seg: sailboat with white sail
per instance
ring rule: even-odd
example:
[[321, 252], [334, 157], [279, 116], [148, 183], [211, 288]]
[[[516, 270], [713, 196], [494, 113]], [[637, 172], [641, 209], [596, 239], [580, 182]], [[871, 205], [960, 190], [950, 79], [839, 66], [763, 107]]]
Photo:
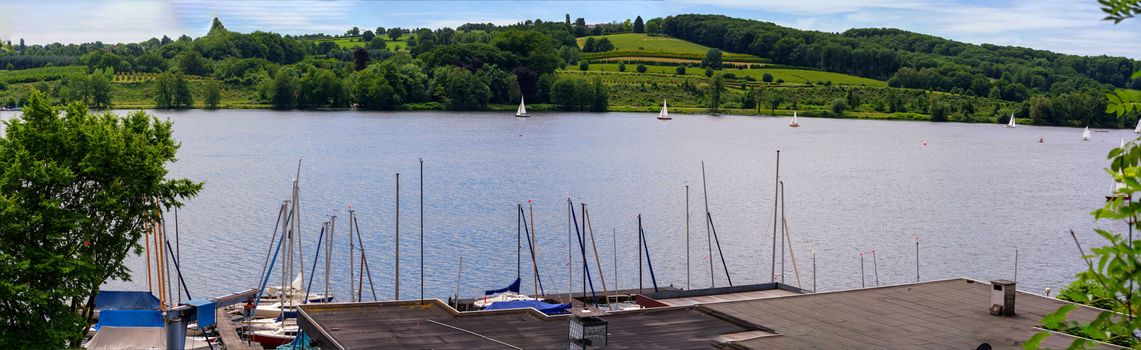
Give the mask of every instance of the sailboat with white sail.
[[1016, 126], [1016, 117], [1015, 119], [1014, 113], [1012, 113], [1007, 124], [1006, 124], [1005, 128], [1015, 128]]
[[670, 120], [673, 119], [669, 116], [667, 103], [666, 100], [663, 100], [663, 106], [657, 118], [657, 119], [662, 120]]
[[796, 111], [794, 111], [794, 115], [793, 115], [790, 123], [789, 126], [792, 127], [796, 128], [800, 126], [798, 120]]
[[521, 96], [521, 101], [519, 106], [515, 115], [517, 117], [530, 117], [526, 110], [524, 100]]
[[1141, 133], [1141, 119], [1139, 119], [1136, 127], [1135, 128], [1134, 132], [1137, 133]]
[[1090, 129], [1087, 127], [1086, 126], [1082, 134], [1082, 140], [1087, 141], [1089, 141], [1091, 136]]

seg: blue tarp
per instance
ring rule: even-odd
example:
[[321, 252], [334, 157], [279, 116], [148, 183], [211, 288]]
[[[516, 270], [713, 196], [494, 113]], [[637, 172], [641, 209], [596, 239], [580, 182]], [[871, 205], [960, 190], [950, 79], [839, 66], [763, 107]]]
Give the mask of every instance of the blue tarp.
[[502, 289], [488, 290], [485, 291], [485, 295], [492, 295], [501, 293], [509, 291], [517, 293], [520, 291], [520, 284], [521, 280], [518, 278], [508, 286]]
[[95, 306], [96, 310], [156, 310], [160, 308], [158, 299], [149, 292], [135, 291], [104, 291], [100, 290], [95, 299]]
[[571, 306], [571, 304], [552, 304], [537, 300], [520, 300], [516, 301], [508, 301], [494, 302], [485, 308], [485, 310], [511, 309], [530, 308], [534, 308], [543, 313], [549, 315], [561, 314], [566, 313]]
[[98, 331], [102, 326], [123, 327], [164, 327], [162, 311], [158, 310], [103, 310], [100, 315], [99, 322], [94, 326], [94, 330]]

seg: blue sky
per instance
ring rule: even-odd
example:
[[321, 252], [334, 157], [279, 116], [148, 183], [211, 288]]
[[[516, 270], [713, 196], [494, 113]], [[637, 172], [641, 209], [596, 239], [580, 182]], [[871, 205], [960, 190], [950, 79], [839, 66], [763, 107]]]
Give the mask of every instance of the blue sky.
[[23, 37], [30, 43], [73, 42], [137, 42], [166, 34], [175, 37], [182, 34], [198, 37], [206, 32], [213, 17], [218, 15], [229, 29], [243, 32], [262, 30], [290, 34], [322, 32], [331, 34], [342, 33], [349, 27], [452, 27], [468, 22], [507, 24], [535, 18], [561, 21], [568, 12], [573, 18], [584, 17], [588, 23], [620, 21], [640, 15], [646, 19], [686, 13], [711, 13], [767, 21], [796, 28], [834, 32], [863, 27], [892, 27], [969, 42], [1022, 46], [1074, 54], [1124, 56], [1141, 59], [1141, 19], [1128, 20], [1118, 25], [1100, 20], [1103, 15], [1093, 0], [986, 1], [966, 0], [799, 0], [543, 1], [395, 1], [363, 0], [203, 1], [189, 0], [147, 1], [132, 0], [48, 1], [5, 0], [0, 30], [0, 39], [15, 41]]

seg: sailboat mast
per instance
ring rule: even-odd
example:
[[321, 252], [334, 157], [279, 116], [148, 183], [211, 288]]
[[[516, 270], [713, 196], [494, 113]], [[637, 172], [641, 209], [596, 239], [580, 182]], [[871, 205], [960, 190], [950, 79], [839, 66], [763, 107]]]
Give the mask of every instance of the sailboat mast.
[[399, 296], [400, 290], [400, 253], [399, 216], [400, 218], [399, 211], [400, 208], [399, 203], [399, 173], [396, 173], [396, 198], [395, 221], [395, 277], [394, 300], [400, 300]]
[[776, 258], [776, 250], [777, 244], [776, 240], [777, 232], [777, 216], [778, 206], [777, 208], [779, 193], [779, 184], [780, 180], [779, 173], [780, 150], [777, 150], [776, 163], [776, 177], [774, 187], [774, 200], [773, 223], [772, 246], [771, 276], [771, 282], [776, 282], [775, 276]]
[[349, 213], [349, 226], [348, 239], [350, 244], [349, 247], [349, 253], [348, 257], [350, 270], [349, 276], [350, 288], [349, 292], [350, 302], [356, 302], [355, 296], [356, 294], [354, 282], [352, 277], [355, 275], [354, 262], [355, 251], [354, 249], [355, 241], [353, 240], [355, 216], [355, 210], [350, 208]]
[[707, 242], [710, 277], [711, 283], [709, 288], [714, 288], [715, 286], [714, 270], [712, 256], [712, 235], [710, 227], [711, 224], [709, 220], [710, 217], [708, 201], [708, 194], [704, 163], [703, 160], [701, 163], [704, 201], [707, 223], [706, 227], [707, 229]]
[[687, 281], [686, 288], [688, 291], [691, 287], [690, 262], [690, 217], [689, 194], [689, 186], [685, 184], [686, 193], [685, 197], [686, 209], [686, 220], [685, 229], [686, 235], [685, 239], [686, 243], [686, 271]]

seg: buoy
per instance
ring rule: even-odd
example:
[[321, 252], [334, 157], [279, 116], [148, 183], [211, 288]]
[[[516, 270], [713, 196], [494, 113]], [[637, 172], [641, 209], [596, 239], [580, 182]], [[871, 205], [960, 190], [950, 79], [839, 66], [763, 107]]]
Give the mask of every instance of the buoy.
[[1040, 138], [1039, 141], [1039, 143], [1044, 143], [1044, 138]]
[[927, 141], [923, 141], [922, 144], [924, 146], [928, 145], [927, 144]]

